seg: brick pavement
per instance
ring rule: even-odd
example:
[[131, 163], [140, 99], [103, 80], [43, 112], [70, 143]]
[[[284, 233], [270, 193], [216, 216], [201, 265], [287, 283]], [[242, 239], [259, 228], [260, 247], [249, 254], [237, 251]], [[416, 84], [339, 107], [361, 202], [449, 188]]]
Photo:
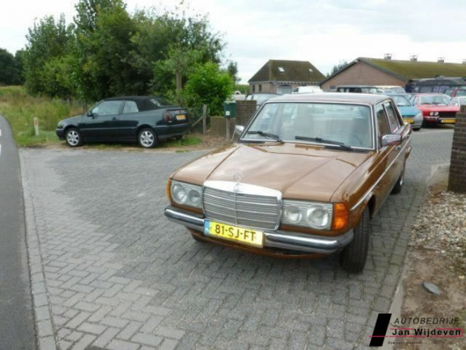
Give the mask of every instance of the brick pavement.
[[336, 255], [320, 260], [282, 260], [259, 256], [194, 241], [181, 226], [170, 224], [161, 213], [165, 205], [165, 185], [168, 174], [176, 167], [202, 154], [196, 151], [188, 153], [29, 149], [20, 151], [27, 221], [29, 259], [37, 333], [40, 349], [219, 349], [361, 349], [366, 347], [378, 312], [387, 312], [400, 276], [409, 238], [408, 229], [423, 198], [426, 181], [433, 165], [449, 162], [452, 131], [430, 129], [414, 134], [414, 152], [408, 164], [404, 189], [400, 195], [390, 197], [373, 223], [374, 231], [367, 267], [362, 275], [350, 275], [341, 270]]

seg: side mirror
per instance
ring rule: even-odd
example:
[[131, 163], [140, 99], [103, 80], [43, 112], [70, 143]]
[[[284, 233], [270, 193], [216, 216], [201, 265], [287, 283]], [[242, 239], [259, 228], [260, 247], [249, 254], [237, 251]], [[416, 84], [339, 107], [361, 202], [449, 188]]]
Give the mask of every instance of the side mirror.
[[400, 145], [402, 140], [402, 136], [398, 134], [385, 134], [387, 135], [383, 135], [381, 142], [382, 143], [382, 147], [394, 145]]
[[86, 115], [87, 115], [87, 117], [95, 118], [93, 117], [95, 116], [94, 113], [91, 111], [93, 110], [89, 110]]
[[240, 125], [236, 125], [235, 128], [234, 133], [236, 136], [240, 136], [243, 132], [244, 130], [244, 126]]

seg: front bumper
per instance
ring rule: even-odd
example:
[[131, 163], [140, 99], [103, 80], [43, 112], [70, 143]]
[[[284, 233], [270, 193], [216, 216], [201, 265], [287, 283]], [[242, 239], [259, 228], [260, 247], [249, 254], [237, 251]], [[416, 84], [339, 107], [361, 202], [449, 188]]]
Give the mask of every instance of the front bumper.
[[64, 128], [56, 128], [56, 134], [59, 139], [62, 140], [65, 138], [65, 133]]
[[[351, 230], [339, 236], [330, 237], [286, 231], [272, 230], [264, 230], [264, 248], [269, 248], [303, 253], [330, 254], [335, 252], [341, 249], [351, 242], [353, 238], [353, 231]], [[172, 221], [183, 225], [187, 227], [200, 232], [204, 232], [204, 223], [205, 219], [202, 215], [193, 213], [170, 206], [164, 211], [166, 217]]]

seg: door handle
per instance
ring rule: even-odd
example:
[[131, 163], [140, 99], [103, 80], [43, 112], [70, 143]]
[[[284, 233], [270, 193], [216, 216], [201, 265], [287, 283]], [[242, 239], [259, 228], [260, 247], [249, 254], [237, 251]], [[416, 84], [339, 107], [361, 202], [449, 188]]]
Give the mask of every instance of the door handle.
[[112, 118], [113, 122], [114, 121], [118, 119], [115, 117]]

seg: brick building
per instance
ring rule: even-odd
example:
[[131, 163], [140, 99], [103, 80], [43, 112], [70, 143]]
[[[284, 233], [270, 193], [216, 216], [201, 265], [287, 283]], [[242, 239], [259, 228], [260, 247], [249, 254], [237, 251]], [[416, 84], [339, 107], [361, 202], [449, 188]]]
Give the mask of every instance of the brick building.
[[433, 78], [437, 76], [454, 77], [466, 77], [466, 64], [456, 63], [445, 63], [443, 58], [436, 62], [431, 62], [419, 61], [414, 57], [410, 60], [392, 60], [390, 55], [383, 59], [369, 58], [357, 58], [342, 69], [328, 78], [322, 81], [320, 85], [322, 89], [326, 91], [331, 90], [339, 85], [396, 85], [404, 87], [411, 79]]
[[302, 86], [317, 85], [326, 78], [317, 68], [307, 61], [275, 60], [269, 60], [249, 81], [250, 93], [291, 93], [293, 89]]

